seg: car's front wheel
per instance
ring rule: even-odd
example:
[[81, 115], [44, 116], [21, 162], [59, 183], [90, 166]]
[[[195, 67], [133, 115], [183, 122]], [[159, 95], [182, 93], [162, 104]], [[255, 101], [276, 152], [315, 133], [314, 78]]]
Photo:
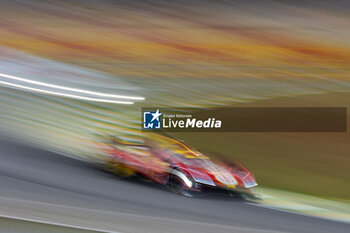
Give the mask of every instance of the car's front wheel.
[[193, 182], [189, 180], [184, 173], [176, 169], [173, 169], [169, 174], [167, 178], [167, 186], [171, 192], [182, 195], [188, 197], [193, 197], [193, 194], [189, 188], [189, 183], [193, 184], [191, 183]]

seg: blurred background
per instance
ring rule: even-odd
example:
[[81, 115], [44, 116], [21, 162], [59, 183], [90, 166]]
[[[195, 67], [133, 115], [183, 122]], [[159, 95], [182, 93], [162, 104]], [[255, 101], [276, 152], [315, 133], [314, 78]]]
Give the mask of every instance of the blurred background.
[[[163, 1], [78, 1], [0, 0], [0, 130], [3, 135], [85, 159], [99, 159], [100, 153], [95, 143], [101, 134], [113, 133], [129, 141], [140, 142], [141, 107], [151, 106], [164, 107], [196, 107], [200, 108], [232, 106], [287, 107], [348, 107], [350, 103], [350, 5], [348, 1], [213, 1], [205, 0], [187, 1], [183, 0]], [[238, 159], [253, 171], [261, 187], [269, 187], [337, 200], [350, 200], [350, 157], [349, 133], [177, 133], [172, 135], [183, 139], [203, 152], [215, 157]]]

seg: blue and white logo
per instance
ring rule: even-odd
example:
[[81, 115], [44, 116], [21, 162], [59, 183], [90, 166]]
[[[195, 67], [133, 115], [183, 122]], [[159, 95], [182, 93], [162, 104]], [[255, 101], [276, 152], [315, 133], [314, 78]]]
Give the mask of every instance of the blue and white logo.
[[156, 112], [146, 111], [143, 112], [143, 129], [160, 129], [161, 127], [161, 117], [162, 113], [159, 112], [159, 110], [158, 108]]

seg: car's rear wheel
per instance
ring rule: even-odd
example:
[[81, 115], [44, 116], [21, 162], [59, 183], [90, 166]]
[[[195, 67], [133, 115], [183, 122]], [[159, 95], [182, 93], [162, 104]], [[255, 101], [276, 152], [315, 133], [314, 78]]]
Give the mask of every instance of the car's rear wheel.
[[133, 169], [130, 168], [124, 164], [120, 162], [115, 160], [110, 160], [106, 165], [106, 170], [112, 173], [121, 177], [129, 177], [133, 175], [135, 173]]

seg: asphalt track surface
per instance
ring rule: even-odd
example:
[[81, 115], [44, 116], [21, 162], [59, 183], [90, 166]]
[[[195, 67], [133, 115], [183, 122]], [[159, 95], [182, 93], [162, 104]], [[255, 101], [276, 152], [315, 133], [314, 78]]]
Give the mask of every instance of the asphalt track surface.
[[[284, 212], [253, 205], [246, 201], [215, 195], [197, 198], [187, 198], [170, 193], [163, 187], [159, 185], [142, 181], [127, 179], [120, 179], [97, 168], [93, 165], [72, 159], [50, 152], [2, 139], [0, 143], [0, 198], [10, 198], [14, 200], [20, 200], [38, 203], [45, 203], [54, 206], [67, 206], [71, 208], [90, 209], [102, 214], [91, 215], [89, 220], [91, 224], [103, 217], [103, 213], [117, 213], [121, 216], [129, 216], [129, 220], [123, 220], [123, 226], [118, 227], [118, 232], [177, 232], [177, 226], [179, 232], [294, 232], [312, 232], [317, 233], [328, 232], [349, 232], [350, 226], [349, 224]], [[115, 217], [114, 224], [118, 224], [119, 217]], [[69, 212], [65, 211], [65, 215], [70, 216]], [[158, 228], [160, 224], [165, 228]], [[81, 212], [82, 219], [85, 214]], [[144, 215], [145, 219], [139, 221]], [[41, 212], [37, 208], [35, 212]]]

